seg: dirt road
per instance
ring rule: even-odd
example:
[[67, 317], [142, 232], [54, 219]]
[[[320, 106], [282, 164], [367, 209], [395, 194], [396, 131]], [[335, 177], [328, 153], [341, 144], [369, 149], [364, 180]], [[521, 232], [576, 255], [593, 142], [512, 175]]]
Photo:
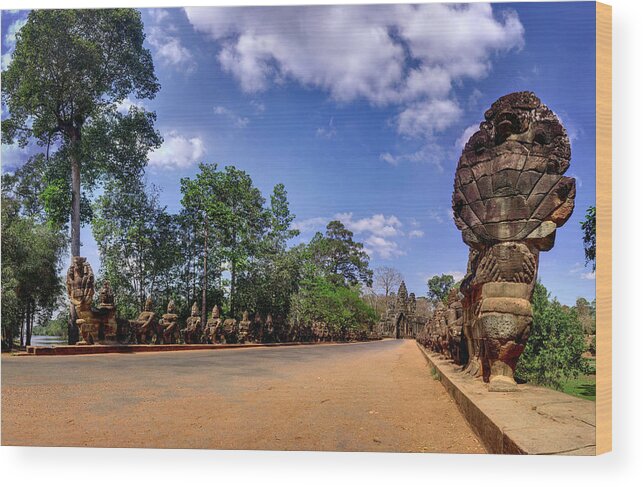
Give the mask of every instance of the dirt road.
[[280, 348], [57, 357], [2, 357], [2, 445], [10, 445], [307, 450], [483, 453], [484, 449], [440, 383], [432, 378], [424, 359], [412, 340], [389, 340], [371, 343], [288, 347]]

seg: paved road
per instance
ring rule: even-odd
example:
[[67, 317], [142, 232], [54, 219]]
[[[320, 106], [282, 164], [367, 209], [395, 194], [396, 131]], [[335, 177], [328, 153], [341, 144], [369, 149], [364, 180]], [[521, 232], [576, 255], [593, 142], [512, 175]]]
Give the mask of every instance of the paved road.
[[412, 340], [388, 340], [380, 342], [276, 348], [56, 357], [2, 357], [2, 445], [19, 445], [250, 449], [483, 453], [483, 448], [440, 383], [432, 378], [424, 359]]

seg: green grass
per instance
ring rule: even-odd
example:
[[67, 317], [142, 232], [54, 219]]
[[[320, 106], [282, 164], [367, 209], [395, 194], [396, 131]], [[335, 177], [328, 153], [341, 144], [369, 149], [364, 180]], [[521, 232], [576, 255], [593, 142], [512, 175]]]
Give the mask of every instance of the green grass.
[[581, 398], [593, 401], [596, 401], [596, 386], [595, 363], [593, 360], [590, 362], [591, 374], [581, 376], [575, 379], [571, 379], [562, 384], [562, 392]]

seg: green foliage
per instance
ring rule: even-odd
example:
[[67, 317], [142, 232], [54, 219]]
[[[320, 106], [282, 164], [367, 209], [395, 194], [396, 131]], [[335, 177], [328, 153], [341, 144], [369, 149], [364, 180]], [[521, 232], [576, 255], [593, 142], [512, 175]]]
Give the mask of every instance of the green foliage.
[[[142, 46], [145, 38], [140, 12], [133, 9], [69, 9], [65, 10], [31, 10], [25, 24], [16, 36], [16, 46], [9, 67], [2, 74], [2, 99], [11, 115], [2, 121], [2, 142], [9, 144], [17, 141], [22, 148], [33, 141], [46, 148], [46, 157], [40, 157], [42, 181], [45, 186], [40, 192], [42, 203], [51, 221], [59, 225], [71, 218], [72, 254], [80, 251], [80, 225], [83, 216], [88, 217], [92, 190], [100, 183], [115, 179], [125, 180], [140, 176], [147, 162], [147, 151], [160, 146], [162, 139], [153, 127], [155, 115], [134, 107], [125, 114], [118, 112], [117, 106], [133, 93], [138, 99], [153, 98], [160, 87], [155, 76], [151, 53]], [[81, 172], [84, 194], [80, 188]]]
[[329, 326], [331, 333], [337, 336], [344, 336], [350, 331], [366, 331], [377, 321], [378, 317], [374, 309], [367, 305], [361, 298], [358, 288], [345, 286], [337, 283], [330, 279], [322, 277], [317, 277], [302, 282], [299, 292], [293, 296], [292, 309], [292, 320], [298, 324], [311, 324], [315, 322], [322, 322]]
[[15, 337], [21, 335], [22, 344], [29, 344], [32, 329], [34, 325], [47, 320], [58, 303], [58, 299], [62, 294], [63, 287], [59, 276], [61, 255], [66, 247], [66, 239], [60, 230], [47, 223], [40, 222], [33, 216], [25, 214], [20, 199], [3, 184], [1, 229], [2, 279], [2, 335], [3, 347], [10, 347]]
[[596, 206], [590, 206], [586, 212], [585, 218], [581, 223], [581, 227], [583, 231], [583, 241], [585, 253], [585, 257], [586, 265], [590, 263], [592, 264], [592, 268], [595, 272], [596, 266]]
[[65, 311], [57, 314], [55, 318], [49, 320], [38, 326], [34, 326], [33, 333], [34, 335], [62, 337], [67, 340], [69, 316], [69, 312]]
[[583, 330], [584, 334], [588, 335], [592, 335], [596, 333], [596, 316], [595, 299], [591, 303], [586, 299], [580, 296], [576, 301], [574, 308], [577, 314]]
[[158, 203], [158, 192], [152, 188], [149, 193], [143, 182], [134, 179], [127, 182], [115, 181], [107, 185], [103, 194], [96, 202], [92, 227], [93, 234], [97, 244], [101, 261], [102, 279], [108, 279], [115, 295], [116, 304], [121, 315], [134, 317], [141, 310], [147, 297], [163, 295], [175, 277], [174, 268], [181, 258], [178, 242], [178, 226], [175, 219]]
[[[269, 212], [264, 208], [265, 200], [248, 174], [232, 166], [225, 167], [223, 171], [218, 171], [217, 164], [201, 164], [197, 176], [193, 179], [185, 178], [181, 180], [182, 203], [186, 220], [194, 225], [194, 233], [199, 237], [195, 243], [201, 247], [200, 253], [204, 258], [202, 270], [210, 258], [210, 265], [215, 264], [221, 274], [223, 265], [227, 265], [230, 271], [230, 313], [236, 316], [238, 296], [237, 280], [240, 273], [249, 269], [251, 259], [259, 252], [260, 243], [267, 230], [269, 222]], [[202, 285], [207, 283], [202, 279]]]
[[312, 258], [316, 267], [329, 279], [335, 283], [347, 286], [353, 286], [362, 283], [368, 286], [372, 286], [373, 272], [368, 268], [369, 262], [369, 256], [363, 249], [363, 244], [353, 240], [353, 233], [349, 230], [339, 221], [335, 220], [328, 223], [325, 236], [318, 232], [313, 238], [309, 245]]
[[432, 277], [427, 281], [428, 289], [428, 297], [432, 302], [437, 303], [441, 301], [446, 303], [446, 300], [450, 291], [455, 285], [455, 278], [451, 275], [443, 274], [441, 275], [436, 275]]
[[[133, 9], [70, 9], [66, 10], [31, 10], [25, 25], [16, 36], [16, 45], [9, 68], [3, 72], [3, 98], [12, 116], [3, 122], [3, 141], [17, 137], [21, 144], [27, 143], [26, 137], [34, 137], [44, 143], [51, 143], [56, 134], [75, 127], [80, 128], [84, 122], [125, 99], [132, 92], [139, 98], [152, 98], [159, 89], [150, 52], [143, 47], [144, 35], [140, 13]], [[34, 122], [30, 126], [26, 122], [30, 119]]]
[[533, 322], [530, 335], [524, 351], [519, 360], [516, 370], [516, 376], [524, 380], [560, 390], [565, 381], [576, 378], [580, 375], [588, 373], [587, 361], [581, 356], [585, 351], [584, 335], [578, 315], [574, 309], [565, 310], [556, 299], [550, 300], [546, 289], [539, 281], [535, 288], [532, 300], [533, 314]]

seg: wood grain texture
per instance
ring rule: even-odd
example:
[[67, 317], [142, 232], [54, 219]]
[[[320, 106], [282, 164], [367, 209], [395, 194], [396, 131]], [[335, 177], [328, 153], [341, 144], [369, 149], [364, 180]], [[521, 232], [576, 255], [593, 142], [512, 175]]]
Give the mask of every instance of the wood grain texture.
[[596, 279], [596, 353], [596, 449], [598, 455], [612, 450], [612, 258], [612, 93], [612, 11], [611, 6], [596, 2], [596, 177], [597, 222]]

